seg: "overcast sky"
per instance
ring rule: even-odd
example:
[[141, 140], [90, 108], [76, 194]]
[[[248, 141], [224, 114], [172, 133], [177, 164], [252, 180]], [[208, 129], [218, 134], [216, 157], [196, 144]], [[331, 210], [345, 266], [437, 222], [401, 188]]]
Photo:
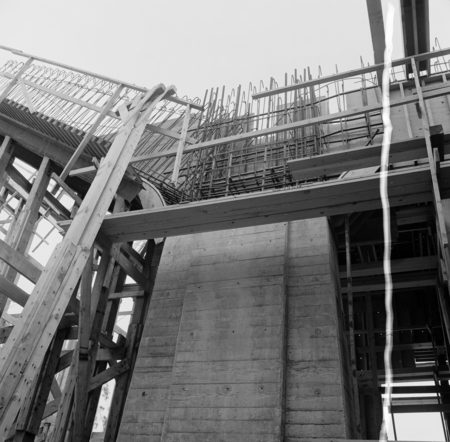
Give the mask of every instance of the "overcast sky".
[[[246, 87], [250, 81], [257, 85], [261, 79], [267, 85], [271, 76], [280, 83], [284, 81], [284, 72], [292, 74], [295, 68], [301, 73], [309, 66], [313, 76], [317, 76], [320, 65], [324, 75], [335, 73], [335, 64], [342, 71], [360, 67], [360, 55], [365, 63], [374, 62], [365, 0], [163, 0], [79, 0], [75, 1], [51, 0], [0, 0], [1, 25], [0, 30], [0, 44], [147, 87], [160, 83], [177, 85], [179, 95], [199, 96], [203, 98], [206, 88], [227, 85], [227, 90], [240, 84]], [[431, 0], [430, 5], [431, 10], [432, 42], [438, 36], [442, 47], [450, 46], [450, 34], [447, 30], [446, 22], [450, 16], [450, 0]], [[397, 12], [398, 21], [395, 58], [403, 56], [401, 44], [400, 16]]]

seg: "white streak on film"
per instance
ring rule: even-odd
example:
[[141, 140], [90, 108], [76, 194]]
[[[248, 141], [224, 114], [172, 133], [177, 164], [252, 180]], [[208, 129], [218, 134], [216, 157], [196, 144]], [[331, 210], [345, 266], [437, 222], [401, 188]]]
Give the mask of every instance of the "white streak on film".
[[383, 420], [379, 438], [380, 441], [387, 441], [389, 422], [390, 424], [389, 407], [391, 402], [392, 382], [392, 369], [391, 365], [392, 343], [393, 312], [392, 307], [392, 284], [390, 255], [391, 245], [390, 216], [390, 209], [388, 197], [388, 172], [389, 156], [392, 128], [390, 117], [390, 100], [389, 73], [391, 69], [391, 64], [393, 44], [393, 33], [395, 8], [390, 0], [387, 6], [387, 10], [385, 28], [385, 41], [384, 64], [382, 83], [382, 100], [383, 108], [382, 117], [384, 128], [382, 147], [380, 179], [380, 194], [382, 202], [383, 216], [384, 246], [383, 264], [385, 279], [386, 335], [386, 344], [384, 352], [385, 378], [385, 388], [383, 404]]

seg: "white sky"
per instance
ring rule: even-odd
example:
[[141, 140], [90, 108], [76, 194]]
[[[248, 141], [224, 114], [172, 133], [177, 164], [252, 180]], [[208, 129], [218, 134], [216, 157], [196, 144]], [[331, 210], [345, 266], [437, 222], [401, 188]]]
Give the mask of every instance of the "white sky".
[[[366, 64], [374, 62], [365, 0], [137, 0], [79, 0], [75, 1], [49, 0], [0, 0], [0, 44], [53, 60], [140, 85], [150, 87], [159, 82], [176, 85], [180, 96], [203, 97], [206, 89], [225, 85], [228, 91], [240, 84], [246, 87], [250, 81], [257, 85], [261, 79], [267, 86], [272, 76], [282, 85], [285, 71], [291, 75], [296, 68], [301, 75], [309, 65], [313, 77], [317, 76], [319, 64], [324, 75], [334, 74], [336, 63], [340, 72], [360, 67], [360, 55]], [[450, 0], [430, 0], [431, 45], [435, 46], [435, 37], [439, 39], [441, 48], [450, 47], [450, 33], [447, 28], [450, 15]], [[401, 439], [423, 440], [439, 427], [439, 421], [419, 425], [422, 432], [411, 424], [418, 421], [410, 416], [399, 435]], [[400, 15], [397, 11], [394, 59], [403, 56]], [[0, 64], [10, 58], [11, 54], [0, 51]]]
[[[240, 84], [246, 87], [250, 81], [257, 84], [261, 79], [267, 85], [271, 76], [280, 82], [284, 81], [284, 72], [292, 73], [296, 67], [300, 73], [309, 65], [313, 76], [317, 76], [319, 64], [324, 75], [335, 73], [336, 63], [340, 72], [360, 67], [360, 55], [366, 64], [374, 62], [365, 0], [146, 0], [79, 0], [75, 1], [49, 0], [0, 0], [1, 25], [0, 30], [0, 44], [144, 86], [150, 87], [159, 82], [176, 85], [180, 96], [203, 97], [206, 89], [226, 85], [228, 90]], [[431, 0], [431, 38], [438, 37], [442, 48], [450, 45], [450, 36], [445, 23], [450, 15], [450, 0]], [[398, 31], [394, 58], [402, 57], [401, 32]], [[400, 31], [400, 13], [396, 14]]]

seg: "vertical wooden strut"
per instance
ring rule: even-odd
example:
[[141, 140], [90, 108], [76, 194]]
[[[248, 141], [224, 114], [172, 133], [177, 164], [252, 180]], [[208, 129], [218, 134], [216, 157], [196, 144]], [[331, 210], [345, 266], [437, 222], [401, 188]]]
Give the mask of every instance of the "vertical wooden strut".
[[[152, 291], [142, 291], [144, 296], [137, 298], [130, 321], [125, 344], [126, 349], [126, 357], [130, 369], [115, 379], [116, 383], [110, 408], [105, 434], [105, 440], [115, 441], [117, 438], [126, 400], [126, 394], [129, 387], [137, 356], [137, 352], [151, 298]], [[149, 240], [147, 246], [147, 250], [143, 267], [143, 275], [149, 279], [151, 283], [151, 290], [155, 282], [156, 274], [156, 268], [151, 266], [155, 249], [155, 244], [154, 240]]]
[[[18, 217], [16, 222], [12, 228], [13, 229], [8, 239], [9, 245], [23, 256], [26, 252], [29, 244], [32, 238], [34, 227], [39, 215], [39, 209], [45, 194], [50, 178], [50, 163], [48, 158], [44, 157], [41, 164], [36, 178], [34, 182], [26, 202]], [[3, 272], [5, 277], [8, 281], [13, 282], [17, 274], [16, 270], [8, 266]], [[2, 314], [7, 301], [6, 297], [0, 296], [0, 315]]]
[[59, 359], [59, 355], [62, 349], [67, 330], [63, 329], [58, 331], [51, 344], [48, 350], [40, 373], [35, 382], [35, 387], [29, 394], [20, 412], [16, 426], [16, 430], [14, 438], [14, 442], [33, 442], [39, 431], [41, 421], [45, 410], [48, 397], [54, 380], [54, 376]]
[[355, 347], [354, 324], [353, 295], [352, 287], [351, 264], [350, 243], [349, 216], [347, 215], [345, 219], [345, 231], [346, 253], [347, 284], [348, 313], [349, 323], [349, 334], [352, 378], [353, 392], [356, 415], [356, 423], [359, 435], [361, 432], [361, 424], [360, 409], [358, 385], [358, 381], [356, 375], [357, 368], [356, 365], [356, 351]]
[[7, 176], [5, 172], [8, 165], [12, 158], [13, 150], [13, 143], [10, 137], [6, 136], [4, 140], [0, 147], [0, 188], [2, 187]]
[[145, 94], [119, 131], [65, 237], [55, 250], [47, 266], [37, 283], [0, 356], [0, 440], [5, 440], [23, 403], [23, 399], [28, 394], [39, 371], [45, 355], [89, 258], [93, 244], [108, 208], [123, 177], [129, 162], [145, 128], [146, 122], [158, 102], [166, 96], [175, 92], [174, 87], [166, 89], [161, 83]]
[[173, 168], [172, 178], [171, 181], [175, 184], [178, 180], [179, 174], [182, 157], [183, 151], [185, 146], [189, 124], [191, 107], [189, 104], [186, 107], [180, 139], [178, 145], [177, 152]]

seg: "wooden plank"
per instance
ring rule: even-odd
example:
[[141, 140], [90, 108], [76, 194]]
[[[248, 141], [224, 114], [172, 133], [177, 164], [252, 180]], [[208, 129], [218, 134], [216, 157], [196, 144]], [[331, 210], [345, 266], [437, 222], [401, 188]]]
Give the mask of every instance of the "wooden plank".
[[391, 412], [396, 414], [399, 413], [425, 413], [429, 412], [438, 413], [450, 413], [450, 404], [438, 404], [434, 405], [430, 404], [425, 404], [423, 405], [394, 405], [390, 407]]
[[[106, 216], [102, 228], [103, 233], [113, 242], [121, 242], [140, 239], [155, 238], [267, 224], [299, 219], [313, 218], [373, 209], [382, 207], [379, 195], [379, 176], [375, 174], [363, 178], [323, 182], [287, 190], [262, 192], [255, 194], [249, 194], [156, 209], [149, 209], [121, 214]], [[392, 207], [420, 201], [428, 201], [432, 199], [429, 169], [425, 166], [418, 166], [391, 172], [389, 178], [389, 188], [390, 202]], [[442, 188], [446, 193], [450, 188], [450, 165], [445, 162], [441, 164]], [[61, 227], [68, 229], [70, 222], [60, 222]]]
[[142, 297], [144, 296], [144, 292], [142, 289], [138, 288], [137, 290], [125, 290], [121, 292], [111, 293], [109, 296], [108, 300], [116, 299], [129, 298], [127, 297], [135, 298]]
[[0, 260], [2, 260], [19, 273], [24, 276], [32, 282], [36, 283], [42, 271], [33, 264], [24, 256], [2, 240], [0, 238]]
[[[147, 124], [146, 127], [147, 130], [163, 135], [173, 139], [180, 140], [182, 136], [182, 134], [166, 129], [162, 127], [151, 124]], [[198, 140], [194, 138], [190, 137], [186, 135], [185, 142], [189, 143], [190, 144], [194, 144], [198, 142]], [[133, 157], [131, 162], [136, 162], [136, 158], [139, 158], [137, 157]], [[191, 107], [189, 104], [189, 108]]]
[[[391, 260], [391, 273], [409, 272], [430, 269], [438, 269], [438, 260], [437, 256], [427, 256], [425, 257], [410, 258]], [[354, 264], [352, 268], [352, 277], [358, 277], [384, 274], [382, 262], [373, 262], [371, 263]], [[340, 266], [340, 278], [346, 278], [345, 266]]]
[[127, 360], [124, 360], [114, 365], [108, 369], [103, 371], [92, 378], [89, 387], [89, 392], [100, 387], [104, 384], [126, 372], [129, 370], [129, 365]]
[[[27, 398], [22, 398], [22, 408], [16, 424], [16, 438], [21, 441], [34, 440], [35, 436], [39, 433], [40, 424], [46, 409], [46, 404], [53, 384], [56, 382], [54, 378], [56, 368], [58, 364], [59, 355], [64, 344], [65, 330], [59, 330], [53, 340], [51, 345], [48, 350], [42, 367], [39, 376], [35, 381], [35, 391], [30, 393]], [[26, 436], [30, 437], [30, 439], [24, 437]], [[21, 432], [26, 434], [20, 434]]]
[[2, 187], [7, 175], [6, 174], [6, 169], [10, 161], [11, 161], [14, 148], [13, 146], [13, 142], [9, 136], [5, 136], [3, 141], [0, 147], [0, 187]]
[[57, 184], [59, 186], [72, 198], [77, 206], [81, 206], [82, 200], [64, 181], [62, 181], [60, 177], [54, 173], [52, 173], [51, 177]]
[[85, 167], [73, 170], [70, 171], [69, 176], [78, 176], [86, 174], [96, 174], [97, 172], [97, 168], [93, 166], [88, 166], [86, 167]]
[[[378, 144], [370, 146], [315, 156], [310, 158], [304, 158], [288, 161], [288, 166], [295, 180], [304, 180], [322, 176], [329, 176], [338, 175], [346, 171], [381, 165], [380, 162], [382, 144]], [[415, 160], [423, 158], [427, 158], [426, 144], [424, 138], [414, 138], [391, 143], [390, 147], [389, 160], [389, 164]]]
[[189, 104], [186, 109], [183, 121], [182, 130], [177, 149], [177, 152], [174, 163], [171, 181], [176, 184], [178, 180], [179, 173], [183, 152], [184, 151], [187, 134], [190, 118], [190, 114], [191, 110]]
[[[91, 307], [92, 270], [93, 262], [93, 251], [91, 250], [90, 256], [86, 264], [81, 280], [81, 290], [79, 314], [77, 358], [78, 356], [77, 367], [77, 380], [75, 386], [75, 409], [73, 413], [73, 438], [74, 442], [82, 442], [84, 435], [84, 423], [88, 397], [86, 393], [90, 380], [92, 360], [90, 349], [91, 345], [90, 341], [91, 323], [90, 319]], [[95, 346], [96, 342], [91, 344]]]

